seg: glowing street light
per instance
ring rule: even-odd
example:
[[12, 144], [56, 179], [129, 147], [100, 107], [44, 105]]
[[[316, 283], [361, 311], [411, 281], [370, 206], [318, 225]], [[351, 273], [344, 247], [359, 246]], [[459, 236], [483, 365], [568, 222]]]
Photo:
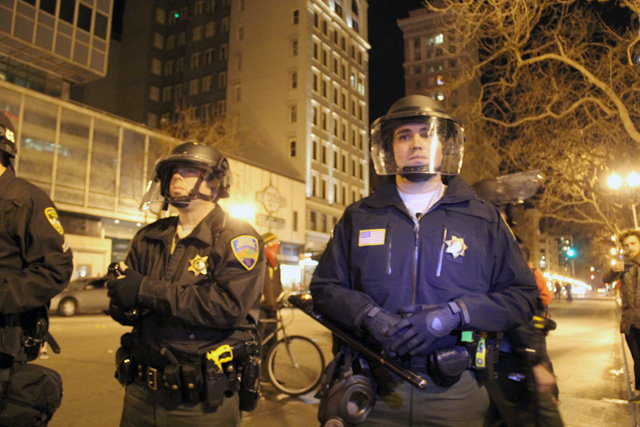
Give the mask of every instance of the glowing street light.
[[[640, 176], [636, 171], [631, 171], [626, 180], [617, 175], [615, 172], [610, 175], [607, 180], [607, 184], [610, 188], [614, 190], [618, 190], [622, 188], [628, 192], [632, 190], [636, 193], [640, 184]], [[636, 210], [637, 197], [632, 200], [631, 206], [633, 214], [634, 226], [637, 230], [638, 226], [638, 222]]]

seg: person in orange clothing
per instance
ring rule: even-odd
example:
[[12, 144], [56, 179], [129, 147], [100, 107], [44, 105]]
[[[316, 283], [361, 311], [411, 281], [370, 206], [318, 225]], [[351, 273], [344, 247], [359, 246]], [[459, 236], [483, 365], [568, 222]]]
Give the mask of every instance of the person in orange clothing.
[[533, 273], [537, 283], [540, 296], [540, 301], [545, 309], [546, 310], [552, 298], [552, 295], [547, 285], [547, 281], [546, 280], [540, 271], [536, 269], [530, 259], [531, 254], [529, 248], [523, 245], [522, 244], [521, 248], [524, 254], [528, 264]]

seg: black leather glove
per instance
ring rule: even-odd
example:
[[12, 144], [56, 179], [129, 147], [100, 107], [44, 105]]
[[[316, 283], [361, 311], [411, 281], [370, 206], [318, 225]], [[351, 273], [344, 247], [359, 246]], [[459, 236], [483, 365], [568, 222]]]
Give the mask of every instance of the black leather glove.
[[398, 311], [405, 315], [409, 313], [409, 317], [403, 319], [387, 330], [387, 335], [392, 336], [397, 335], [389, 348], [401, 356], [408, 354], [413, 355], [420, 354], [429, 348], [439, 338], [449, 334], [461, 325], [461, 309], [455, 301], [440, 305], [415, 305], [402, 308]]
[[364, 309], [364, 312], [361, 323], [364, 329], [380, 344], [387, 355], [394, 357], [395, 355], [390, 347], [393, 341], [394, 337], [388, 336], [387, 331], [394, 325], [402, 320], [401, 316], [393, 314], [375, 305], [371, 305]]
[[120, 276], [120, 278], [108, 280], [106, 283], [108, 290], [108, 296], [114, 300], [118, 306], [125, 310], [134, 307], [141, 282], [144, 276], [128, 267], [124, 272], [124, 276]]

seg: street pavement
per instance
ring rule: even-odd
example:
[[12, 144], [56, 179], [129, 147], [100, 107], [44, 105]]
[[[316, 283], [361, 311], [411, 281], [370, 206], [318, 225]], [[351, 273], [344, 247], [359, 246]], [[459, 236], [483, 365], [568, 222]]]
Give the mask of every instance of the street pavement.
[[[631, 368], [632, 361], [618, 331], [619, 314], [612, 298], [593, 298], [574, 298], [573, 302], [552, 300], [550, 311], [559, 328], [549, 334], [547, 342], [560, 388], [560, 410], [567, 427], [636, 426], [636, 406], [626, 401], [630, 391], [625, 362], [625, 353]], [[35, 362], [57, 370], [64, 378], [64, 396], [62, 405], [48, 426], [52, 427], [78, 427], [82, 426], [109, 427], [118, 425], [124, 392], [114, 378], [114, 354], [119, 345], [119, 336], [129, 329], [118, 325], [107, 316], [80, 316], [72, 318], [52, 317], [51, 330], [62, 347], [62, 353]], [[312, 393], [295, 398], [279, 394], [268, 384], [263, 384], [263, 395], [256, 410], [244, 416], [243, 427], [308, 426], [318, 425], [316, 417], [318, 404]], [[331, 337], [327, 330], [299, 311], [288, 309], [287, 317], [291, 322], [287, 328], [288, 333], [308, 336], [319, 343], [328, 362], [330, 358]]]

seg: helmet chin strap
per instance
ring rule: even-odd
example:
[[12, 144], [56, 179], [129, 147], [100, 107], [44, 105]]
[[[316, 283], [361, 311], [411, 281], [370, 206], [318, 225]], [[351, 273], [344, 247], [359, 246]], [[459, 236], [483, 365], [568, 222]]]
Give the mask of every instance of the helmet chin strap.
[[216, 200], [215, 194], [209, 195], [204, 194], [198, 191], [198, 190], [204, 180], [202, 172], [199, 176], [197, 181], [187, 196], [171, 197], [167, 197], [166, 199], [168, 203], [177, 208], [183, 208], [187, 206], [195, 200], [198, 199], [206, 201], [213, 202]]
[[[400, 176], [410, 181], [415, 182], [422, 182], [427, 180], [436, 174], [434, 173], [430, 173], [420, 172], [424, 166], [406, 166], [402, 168], [402, 173], [399, 173]], [[441, 169], [437, 167], [438, 171]]]

